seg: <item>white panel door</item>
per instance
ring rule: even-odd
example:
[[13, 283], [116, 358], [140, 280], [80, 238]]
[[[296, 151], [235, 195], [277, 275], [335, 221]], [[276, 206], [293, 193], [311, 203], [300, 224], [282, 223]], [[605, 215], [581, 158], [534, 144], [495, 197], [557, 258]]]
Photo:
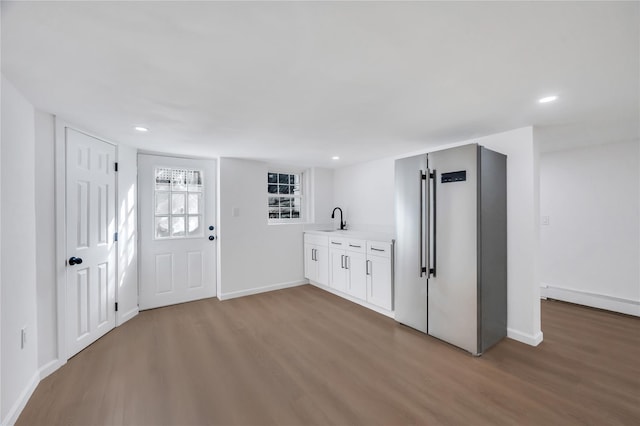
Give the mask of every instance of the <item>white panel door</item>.
[[216, 166], [214, 160], [198, 160], [139, 154], [138, 160], [140, 253], [140, 309], [147, 309], [216, 296], [216, 277], [215, 180]]
[[115, 327], [116, 244], [114, 240], [116, 229], [116, 183], [115, 172], [116, 146], [66, 127], [66, 238], [67, 256], [66, 283], [67, 313], [66, 311], [67, 352], [69, 358]]

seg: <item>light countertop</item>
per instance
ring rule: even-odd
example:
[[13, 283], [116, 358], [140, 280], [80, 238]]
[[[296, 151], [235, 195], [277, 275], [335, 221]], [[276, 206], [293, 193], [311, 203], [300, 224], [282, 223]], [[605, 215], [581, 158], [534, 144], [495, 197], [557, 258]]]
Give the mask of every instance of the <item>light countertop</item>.
[[328, 237], [338, 237], [353, 238], [372, 241], [386, 242], [393, 243], [393, 236], [388, 233], [371, 231], [353, 230], [306, 230], [303, 232], [310, 234], [327, 236]]

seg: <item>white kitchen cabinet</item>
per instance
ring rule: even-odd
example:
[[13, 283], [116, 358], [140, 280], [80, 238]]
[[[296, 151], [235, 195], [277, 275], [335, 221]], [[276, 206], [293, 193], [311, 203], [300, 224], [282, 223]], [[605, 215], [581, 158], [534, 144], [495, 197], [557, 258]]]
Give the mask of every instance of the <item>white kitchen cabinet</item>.
[[332, 248], [329, 251], [330, 262], [329, 260], [329, 272], [330, 276], [329, 281], [329, 286], [339, 291], [346, 292], [347, 286], [347, 271], [344, 266], [345, 264], [345, 250]]
[[367, 241], [367, 302], [380, 307], [389, 311], [393, 310], [393, 269], [391, 260], [393, 257], [393, 246], [389, 243], [373, 241]]
[[327, 241], [327, 237], [317, 236], [309, 236], [305, 235], [304, 250], [304, 269], [305, 277], [311, 281], [324, 285], [329, 285], [329, 263]]
[[366, 257], [365, 253], [366, 245], [366, 241], [344, 238], [331, 237], [329, 240], [330, 252], [330, 286], [335, 289], [353, 296], [364, 300], [366, 297]]
[[392, 245], [384, 242], [371, 241], [367, 241], [367, 302], [380, 307], [389, 311], [393, 310], [393, 269], [391, 260], [393, 254]]
[[366, 300], [370, 303], [388, 310], [393, 310], [392, 301], [392, 273], [391, 262], [389, 258], [369, 255], [367, 258], [366, 279]]
[[[338, 231], [329, 237], [315, 233], [305, 233], [305, 277], [317, 284], [322, 284], [329, 291], [374, 310], [389, 315], [393, 315], [393, 242], [370, 241], [362, 239], [355, 239]], [[319, 268], [326, 272], [324, 280], [318, 275]], [[323, 270], [321, 264], [326, 265]]]
[[346, 292], [353, 296], [364, 300], [366, 297], [367, 284], [366, 265], [366, 255], [363, 253], [347, 251], [346, 265], [348, 278], [347, 281], [347, 287]]

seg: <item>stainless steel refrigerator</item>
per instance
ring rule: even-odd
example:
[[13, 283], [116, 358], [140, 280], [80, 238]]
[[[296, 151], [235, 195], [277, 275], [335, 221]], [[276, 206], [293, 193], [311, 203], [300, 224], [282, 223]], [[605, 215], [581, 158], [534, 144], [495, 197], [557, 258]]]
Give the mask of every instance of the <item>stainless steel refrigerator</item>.
[[395, 164], [395, 204], [396, 226], [395, 267], [395, 320], [466, 350], [475, 355], [480, 355], [506, 335], [507, 305], [507, 222], [506, 189], [506, 156], [475, 144], [472, 144], [397, 160]]

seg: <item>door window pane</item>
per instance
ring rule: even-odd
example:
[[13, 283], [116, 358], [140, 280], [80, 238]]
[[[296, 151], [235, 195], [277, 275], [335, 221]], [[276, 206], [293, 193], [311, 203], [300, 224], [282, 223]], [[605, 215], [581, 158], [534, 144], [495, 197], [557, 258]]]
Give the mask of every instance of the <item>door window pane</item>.
[[180, 216], [180, 217], [173, 216], [171, 219], [171, 236], [174, 237], [181, 236], [185, 236], [185, 220], [184, 216]]
[[202, 195], [197, 193], [195, 194], [190, 194], [192, 193], [188, 194], [188, 213], [191, 214], [197, 214], [201, 213], [201, 202], [200, 202]]
[[155, 174], [156, 190], [165, 191], [170, 190], [171, 184], [172, 173], [172, 169], [164, 168], [157, 168]]
[[202, 192], [202, 175], [201, 171], [193, 170], [189, 170], [191, 171], [187, 171], [187, 190], [190, 192]]
[[185, 193], [171, 193], [171, 210], [172, 214], [185, 214]]
[[169, 192], [165, 192], [157, 191], [156, 194], [156, 202], [155, 215], [165, 215], [169, 214]]
[[189, 216], [188, 221], [188, 232], [189, 236], [202, 236], [203, 234], [203, 228], [201, 225], [201, 217], [199, 216]]
[[169, 218], [167, 217], [156, 217], [155, 220], [155, 234], [156, 238], [165, 238], [169, 237]]

